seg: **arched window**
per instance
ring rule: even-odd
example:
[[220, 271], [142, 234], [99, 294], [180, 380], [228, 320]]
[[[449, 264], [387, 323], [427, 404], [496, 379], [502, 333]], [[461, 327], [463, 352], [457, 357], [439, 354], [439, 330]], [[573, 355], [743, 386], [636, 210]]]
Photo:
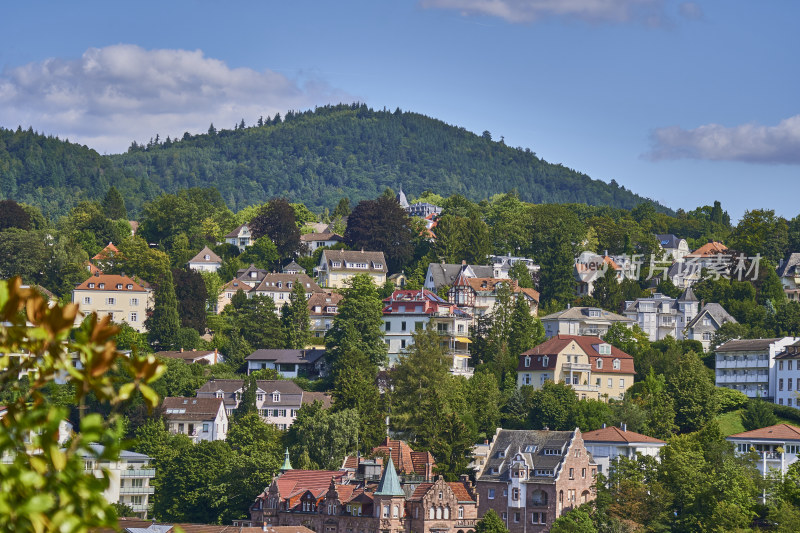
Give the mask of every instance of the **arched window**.
[[545, 369], [548, 366], [549, 360], [548, 356], [543, 356], [542, 359], [542, 365]]
[[393, 508], [393, 515], [392, 513], [393, 518], [398, 518], [399, 516], [399, 509], [398, 505], [394, 505]]
[[613, 369], [617, 370], [620, 369], [620, 360], [618, 359], [614, 359], [613, 362]]
[[458, 517], [459, 519], [463, 519], [464, 517], [464, 508], [463, 506], [459, 506], [458, 511]]
[[441, 506], [436, 508], [436, 519], [441, 519], [442, 517], [442, 508]]
[[429, 510], [429, 519], [431, 519], [431, 520], [435, 518], [435, 512], [434, 507], [431, 507]]
[[450, 518], [449, 506], [445, 507], [444, 508], [443, 513], [443, 517], [446, 521], [447, 520]]
[[383, 516], [384, 518], [388, 518], [389, 517], [390, 507], [389, 505], [384, 505], [383, 510]]
[[600, 358], [598, 358], [597, 361], [597, 367], [598, 369], [602, 369], [603, 367], [603, 360]]

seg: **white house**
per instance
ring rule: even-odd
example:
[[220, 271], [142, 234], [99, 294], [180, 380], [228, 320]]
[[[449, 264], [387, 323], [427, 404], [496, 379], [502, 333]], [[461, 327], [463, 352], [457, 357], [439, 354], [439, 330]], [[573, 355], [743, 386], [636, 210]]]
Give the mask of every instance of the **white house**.
[[253, 240], [249, 225], [245, 223], [237, 227], [225, 236], [225, 242], [237, 246], [242, 252], [248, 246], [252, 244]]
[[531, 258], [513, 256], [509, 255], [491, 255], [489, 258], [492, 264], [492, 277], [502, 279], [506, 279], [510, 278], [509, 270], [517, 263], [524, 263], [530, 275], [533, 280], [538, 280], [540, 270], [540, 266], [536, 264]]
[[633, 319], [599, 308], [591, 307], [571, 307], [564, 310], [542, 317], [541, 321], [545, 329], [545, 337], [549, 338], [559, 334], [566, 335], [581, 335], [604, 336], [613, 323], [623, 323], [626, 327], [631, 328], [633, 324]]
[[776, 396], [777, 385], [774, 368], [777, 355], [783, 353], [786, 347], [795, 342], [799, 339], [792, 337], [777, 338], [730, 340], [716, 348], [715, 385], [719, 387], [725, 387], [741, 391], [751, 398], [759, 397], [772, 401]]
[[777, 270], [778, 276], [780, 277], [783, 288], [789, 300], [796, 301], [800, 301], [800, 253], [791, 253], [786, 260], [782, 260]]
[[222, 259], [206, 246], [195, 256], [188, 261], [188, 268], [200, 272], [216, 272], [222, 267]]
[[626, 301], [623, 314], [634, 321], [648, 336], [651, 341], [656, 341], [671, 337], [678, 340], [684, 339], [683, 331], [699, 312], [699, 302], [691, 288], [687, 288], [678, 298], [674, 299], [660, 293], [656, 293], [651, 297], [638, 299], [634, 301]]
[[162, 404], [163, 415], [170, 433], [177, 434], [184, 434], [190, 437], [193, 442], [204, 441], [225, 440], [229, 424], [228, 418], [223, 400], [218, 398], [165, 397]]
[[659, 439], [627, 430], [625, 423], [620, 427], [612, 426], [606, 427], [605, 423], [603, 428], [583, 433], [584, 444], [598, 465], [598, 472], [607, 473], [612, 462], [619, 457], [635, 459], [637, 454], [659, 458], [660, 449], [667, 443]]
[[[104, 492], [104, 496], [109, 503], [120, 503], [130, 506], [137, 517], [142, 518], [147, 518], [150, 505], [150, 497], [154, 492], [152, 481], [155, 476], [155, 469], [150, 464], [151, 458], [146, 455], [124, 450], [120, 454], [119, 460], [115, 461], [99, 460], [93, 455], [84, 455], [84, 467], [86, 472], [90, 472], [97, 477], [103, 477], [103, 469], [108, 472], [110, 482], [109, 486]], [[97, 456], [103, 453], [104, 447], [93, 443], [92, 447]]]
[[301, 235], [300, 239], [301, 243], [305, 244], [305, 249], [302, 255], [310, 256], [317, 248], [324, 247], [331, 247], [339, 243], [343, 242], [343, 237], [337, 234], [331, 232], [319, 233], [314, 232]]
[[670, 255], [674, 261], [678, 261], [682, 259], [691, 252], [690, 251], [687, 241], [672, 234], [660, 234], [655, 236], [663, 252]]
[[348, 280], [357, 274], [367, 274], [372, 278], [375, 285], [380, 287], [386, 282], [387, 268], [384, 252], [377, 252], [352, 250], [335, 250], [325, 249], [322, 253], [319, 265], [315, 269], [319, 283], [322, 287], [339, 288], [345, 287]]
[[281, 377], [288, 379], [314, 374], [315, 363], [326, 354], [325, 349], [258, 349], [246, 357], [248, 375], [255, 371], [263, 369], [275, 369]]
[[797, 408], [800, 408], [798, 392], [800, 392], [800, 341], [787, 345], [783, 352], [775, 356], [776, 366], [775, 370], [776, 382], [776, 389], [774, 402], [780, 405], [785, 405]]
[[755, 452], [759, 458], [757, 466], [763, 476], [773, 470], [784, 474], [789, 466], [797, 461], [800, 450], [800, 428], [784, 423], [768, 427], [744, 432], [728, 436], [727, 440], [735, 445], [737, 453], [744, 454]]

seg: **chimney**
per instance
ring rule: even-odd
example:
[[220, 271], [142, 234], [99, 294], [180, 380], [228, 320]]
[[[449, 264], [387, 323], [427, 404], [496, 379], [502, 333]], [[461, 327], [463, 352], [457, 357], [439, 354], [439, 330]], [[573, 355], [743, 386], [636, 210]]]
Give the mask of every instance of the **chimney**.
[[184, 352], [184, 348], [181, 348], [180, 351], [182, 354]]
[[622, 431], [625, 432], [627, 431], [627, 425], [626, 423], [622, 423], [621, 426]]

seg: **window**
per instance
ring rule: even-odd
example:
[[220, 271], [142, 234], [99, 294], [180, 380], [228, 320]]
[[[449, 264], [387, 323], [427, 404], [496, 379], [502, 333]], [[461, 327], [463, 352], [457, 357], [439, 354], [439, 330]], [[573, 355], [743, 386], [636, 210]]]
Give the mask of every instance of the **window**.
[[554, 448], [545, 448], [544, 451], [544, 455], [561, 455], [560, 449]]
[[792, 398], [788, 398], [787, 400], [787, 404], [788, 406], [792, 406]]
[[259, 402], [263, 402], [263, 395], [262, 393], [258, 393], [257, 396], [257, 401]]
[[84, 297], [83, 302], [85, 304], [91, 304], [91, 297]]
[[399, 514], [399, 509], [398, 505], [394, 505], [393, 508], [393, 512], [392, 514], [393, 518], [398, 518]]
[[596, 365], [598, 369], [602, 369], [603, 367], [603, 361], [600, 357], [599, 359], [598, 357]]
[[401, 331], [406, 331], [407, 329], [407, 324], [404, 320], [402, 323], [401, 321]]
[[508, 496], [508, 488], [506, 487], [504, 487], [503, 492], [503, 496], [506, 497]]
[[387, 332], [391, 331], [391, 322], [387, 321], [385, 323], [385, 331]]
[[108, 297], [106, 301], [107, 305], [115, 305], [115, 298], [111, 297]]
[[574, 479], [574, 468], [569, 468], [569, 479], [572, 480]]
[[435, 510], [432, 506], [429, 510], [429, 519], [431, 519], [431, 520], [435, 518]]
[[525, 373], [523, 376], [523, 384], [526, 385], [530, 385], [531, 383], [531, 374], [529, 373]]
[[608, 378], [607, 380], [607, 384], [608, 388], [612, 388], [613, 386], [613, 378]]
[[137, 312], [131, 312], [130, 315], [130, 322], [136, 322], [138, 321], [138, 317]]
[[507, 521], [507, 512], [502, 512], [502, 519], [504, 522]]
[[400, 344], [401, 344], [401, 348], [406, 348], [406, 341], [405, 339], [401, 339]]
[[783, 368], [784, 366], [783, 361], [779, 361], [778, 370], [782, 370], [785, 368]]
[[610, 355], [611, 353], [611, 346], [608, 344], [603, 343], [605, 344], [600, 344], [598, 347], [598, 353], [602, 355]]
[[787, 381], [787, 390], [790, 391], [792, 390], [793, 384], [793, 380], [792, 378], [788, 378]]
[[275, 393], [272, 394], [272, 398], [273, 402], [279, 402], [280, 400], [280, 393], [275, 392]]
[[424, 325], [424, 323], [422, 322], [415, 322], [415, 331], [420, 331], [423, 329]]
[[488, 496], [487, 494], [488, 499], [495, 499], [495, 490], [494, 488], [490, 488], [489, 490], [488, 488]]
[[543, 356], [542, 359], [542, 364], [545, 369], [548, 365], [549, 359], [547, 356]]
[[210, 428], [210, 424], [208, 423], [203, 423], [203, 432], [205, 433], [209, 432]]
[[624, 378], [620, 378], [619, 383], [619, 387], [624, 389], [625, 387], [625, 380]]
[[520, 514], [519, 512], [515, 512], [514, 515], [514, 521], [515, 523], [519, 523], [520, 519]]
[[441, 491], [439, 491], [438, 495], [438, 499], [441, 500], [443, 499], [443, 492]]
[[582, 468], [582, 478], [585, 478], [586, 476], [586, 468]]
[[537, 450], [537, 445], [526, 445], [525, 449], [524, 450], [525, 453], [535, 453]]
[[143, 503], [143, 496], [141, 495], [135, 495], [131, 496], [131, 504], [137, 506], [141, 506]]
[[389, 505], [384, 505], [383, 508], [383, 516], [384, 518], [388, 518], [389, 516], [389, 509], [390, 509]]
[[778, 403], [780, 404], [778, 405], [783, 405], [784, 401], [783, 403], [783, 398], [780, 398]]
[[531, 360], [530, 356], [525, 356], [524, 363], [524, 365], [526, 368], [530, 366], [530, 362]]
[[517, 488], [513, 488], [512, 491], [512, 499], [516, 501], [519, 499], [519, 489]]
[[619, 370], [620, 368], [620, 360], [618, 359], [614, 359], [613, 362], [613, 369], [615, 370]]
[[139, 304], [139, 299], [137, 298], [131, 298], [130, 301], [130, 305], [133, 306], [138, 306]]
[[464, 517], [464, 508], [463, 506], [459, 506], [458, 511], [458, 517], [459, 519], [463, 519]]
[[88, 287], [91, 289], [95, 288], [95, 283], [89, 283]]
[[122, 284], [116, 284], [116, 288], [117, 290], [121, 290], [123, 286]]
[[103, 289], [105, 288], [105, 284], [104, 283], [100, 283], [98, 286], [98, 288]]
[[596, 378], [596, 386], [601, 386], [601, 378]]
[[784, 389], [784, 382], [783, 378], [780, 378], [778, 381], [778, 387], [779, 391], [783, 391]]
[[788, 370], [791, 371], [793, 366], [793, 362], [794, 361], [790, 360], [788, 362]]

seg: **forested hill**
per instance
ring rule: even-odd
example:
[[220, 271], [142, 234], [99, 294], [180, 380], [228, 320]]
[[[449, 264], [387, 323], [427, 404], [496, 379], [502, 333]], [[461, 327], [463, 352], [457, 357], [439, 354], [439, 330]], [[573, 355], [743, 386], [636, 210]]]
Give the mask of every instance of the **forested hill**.
[[144, 146], [134, 143], [126, 154], [102, 156], [87, 148], [28, 132], [0, 130], [0, 195], [41, 206], [47, 214], [62, 213], [82, 197], [99, 198], [112, 183], [123, 193], [130, 212], [135, 215], [142, 203], [162, 191], [170, 192], [189, 187], [216, 187], [233, 211], [280, 195], [313, 208], [333, 207], [345, 195], [354, 201], [378, 196], [386, 187], [401, 188], [413, 197], [428, 189], [445, 196], [458, 193], [477, 201], [516, 188], [522, 200], [537, 203], [582, 203], [630, 208], [646, 200], [613, 183], [608, 184], [560, 165], [547, 163], [532, 152], [492, 141], [488, 132], [481, 136], [422, 115], [409, 112], [374, 111], [361, 104], [322, 107], [312, 111], [259, 119], [260, 126], [245, 127], [243, 123], [230, 130], [209, 128], [209, 134], [195, 135], [185, 134], [182, 140], [156, 139]]

